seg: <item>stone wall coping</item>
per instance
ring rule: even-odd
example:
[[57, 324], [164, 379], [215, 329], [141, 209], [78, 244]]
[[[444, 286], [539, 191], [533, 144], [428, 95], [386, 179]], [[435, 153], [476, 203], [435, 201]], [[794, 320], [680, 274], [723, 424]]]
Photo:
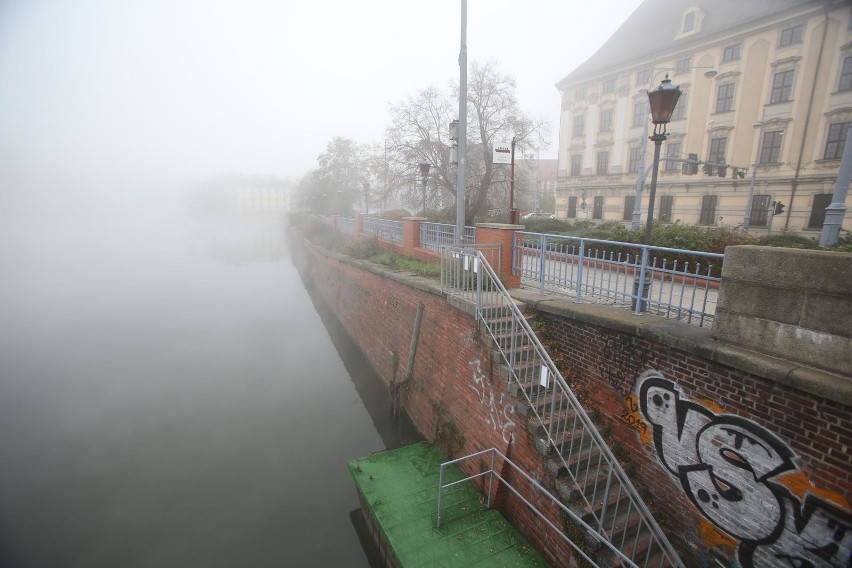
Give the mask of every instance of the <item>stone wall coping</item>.
[[402, 217], [402, 220], [419, 221], [427, 221], [427, 217], [413, 216], [409, 216], [407, 217]]
[[511, 289], [510, 294], [529, 308], [594, 325], [657, 342], [719, 364], [729, 367], [833, 401], [852, 407], [852, 377], [834, 374], [802, 365], [798, 363], [766, 355], [712, 338], [710, 328], [701, 328], [684, 323], [651, 315], [637, 316], [627, 310], [589, 303], [578, 304], [565, 297], [550, 295], [540, 295], [538, 291], [526, 289]]

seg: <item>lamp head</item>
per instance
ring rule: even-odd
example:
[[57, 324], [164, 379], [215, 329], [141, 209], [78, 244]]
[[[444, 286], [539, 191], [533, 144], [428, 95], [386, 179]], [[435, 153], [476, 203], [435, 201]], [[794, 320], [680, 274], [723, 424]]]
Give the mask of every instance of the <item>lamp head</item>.
[[676, 86], [672, 85], [667, 73], [666, 77], [657, 88], [648, 93], [650, 109], [652, 117], [652, 121], [655, 125], [669, 123], [682, 91]]
[[424, 162], [419, 164], [420, 173], [423, 178], [427, 177], [429, 173], [430, 167], [430, 163]]

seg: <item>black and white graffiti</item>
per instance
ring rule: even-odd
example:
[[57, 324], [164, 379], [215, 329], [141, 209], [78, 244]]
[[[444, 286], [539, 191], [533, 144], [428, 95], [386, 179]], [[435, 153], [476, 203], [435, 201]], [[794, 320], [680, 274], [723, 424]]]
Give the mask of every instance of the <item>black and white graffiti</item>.
[[704, 406], [684, 398], [674, 383], [655, 370], [642, 373], [638, 381], [641, 412], [653, 429], [653, 442], [659, 459], [679, 482], [684, 492], [704, 517], [725, 533], [738, 540], [737, 560], [745, 568], [815, 568], [819, 567], [848, 568], [852, 562], [852, 513], [846, 508], [811, 493], [800, 498], [778, 478], [797, 471], [795, 454], [786, 443], [757, 423], [735, 415], [714, 413]]

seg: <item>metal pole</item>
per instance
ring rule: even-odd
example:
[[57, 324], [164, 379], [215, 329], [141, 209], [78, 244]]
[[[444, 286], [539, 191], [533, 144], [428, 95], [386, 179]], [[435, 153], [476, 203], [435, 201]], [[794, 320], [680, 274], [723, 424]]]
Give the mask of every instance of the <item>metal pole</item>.
[[508, 224], [517, 224], [518, 221], [514, 204], [514, 193], [515, 171], [515, 156], [516, 138], [513, 136], [511, 143], [511, 154], [510, 177], [510, 194], [509, 209]]
[[459, 93], [458, 161], [456, 190], [457, 194], [456, 229], [454, 240], [455, 245], [461, 245], [465, 226], [465, 177], [466, 155], [466, 132], [467, 122], [466, 113], [467, 77], [467, 0], [462, 0], [461, 7], [461, 35], [459, 61], [460, 70]]
[[655, 195], [657, 183], [661, 148], [661, 144], [666, 138], [666, 134], [655, 132], [651, 139], [655, 144], [651, 184], [649, 195], [649, 201], [644, 240], [645, 246], [650, 245], [650, 240], [652, 228], [654, 207], [655, 203]]
[[426, 194], [427, 178], [424, 176], [422, 176], [422, 217], [426, 219]]
[[760, 125], [760, 130], [758, 136], [755, 157], [748, 195], [746, 209], [743, 220], [743, 227], [746, 232], [749, 229], [752, 210], [752, 204], [760, 153], [760, 147], [765, 121], [765, 108], [760, 122], [755, 125]]
[[827, 208], [819, 245], [823, 247], [831, 246], [837, 243], [839, 239], [839, 235], [847, 208], [845, 203], [852, 174], [852, 128], [848, 128], [846, 136], [845, 145], [831, 204]]

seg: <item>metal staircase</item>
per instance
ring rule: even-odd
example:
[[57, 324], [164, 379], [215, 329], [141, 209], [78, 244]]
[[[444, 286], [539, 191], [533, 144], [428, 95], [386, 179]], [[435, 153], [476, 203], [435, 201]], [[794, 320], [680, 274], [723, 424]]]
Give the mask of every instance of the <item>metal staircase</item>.
[[595, 561], [599, 566], [682, 567], [682, 562], [606, 443], [543, 347], [520, 308], [508, 293], [493, 270], [480, 252], [468, 247], [443, 247], [441, 258], [441, 288], [450, 300], [474, 305], [478, 323], [492, 338], [510, 391], [518, 401], [516, 410], [527, 418], [527, 428], [553, 477], [560, 497], [573, 514], [568, 516], [589, 533], [587, 545], [595, 549]]

